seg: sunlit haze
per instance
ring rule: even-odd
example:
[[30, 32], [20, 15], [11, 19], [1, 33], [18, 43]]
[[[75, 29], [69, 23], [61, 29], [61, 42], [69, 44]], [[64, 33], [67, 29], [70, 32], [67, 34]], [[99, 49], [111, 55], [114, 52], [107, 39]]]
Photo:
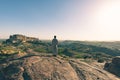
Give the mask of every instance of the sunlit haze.
[[55, 34], [59, 40], [79, 40], [106, 41], [120, 41], [120, 0], [0, 0], [0, 38], [7, 38], [10, 36], [8, 35], [17, 34], [22, 34], [28, 36], [36, 37], [40, 39], [52, 39]]

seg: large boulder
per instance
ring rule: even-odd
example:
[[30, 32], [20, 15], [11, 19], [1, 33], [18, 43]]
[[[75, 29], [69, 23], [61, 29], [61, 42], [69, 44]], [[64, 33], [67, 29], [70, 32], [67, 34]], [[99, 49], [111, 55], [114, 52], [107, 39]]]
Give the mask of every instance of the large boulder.
[[111, 63], [106, 63], [104, 67], [104, 69], [120, 77], [120, 56], [113, 58]]
[[29, 56], [25, 57], [24, 57], [17, 60], [14, 60], [5, 64], [0, 65], [0, 66], [4, 66], [0, 71], [1, 71], [0, 76], [0, 80], [79, 80], [76, 73], [69, 63], [65, 61], [61, 60], [57, 58], [51, 57], [47, 57], [31, 56], [27, 57]]
[[112, 79], [106, 72], [101, 69], [99, 69], [96, 67], [91, 66], [88, 64], [79, 60], [73, 59], [68, 60], [58, 56], [58, 57], [49, 56], [41, 55], [43, 56], [37, 55], [28, 55], [21, 57], [7, 60], [7, 62], [0, 63], [0, 80], [117, 80], [116, 78]]

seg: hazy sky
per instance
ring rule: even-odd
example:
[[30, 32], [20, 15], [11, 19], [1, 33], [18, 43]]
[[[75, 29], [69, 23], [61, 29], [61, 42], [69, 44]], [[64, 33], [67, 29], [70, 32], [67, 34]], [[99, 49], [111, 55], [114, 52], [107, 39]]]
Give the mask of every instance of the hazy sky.
[[29, 36], [33, 36], [42, 39], [52, 39], [54, 35], [58, 35], [57, 36], [58, 39], [67, 40], [100, 40], [98, 41], [103, 40], [120, 40], [120, 0], [0, 0], [0, 38], [8, 38], [9, 35], [14, 34], [21, 34]]

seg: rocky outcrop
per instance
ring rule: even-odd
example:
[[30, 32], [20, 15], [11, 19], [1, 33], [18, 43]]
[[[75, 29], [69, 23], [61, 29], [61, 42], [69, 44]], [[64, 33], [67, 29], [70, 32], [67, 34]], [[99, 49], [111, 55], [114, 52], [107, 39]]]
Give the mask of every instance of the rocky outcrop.
[[106, 72], [101, 69], [99, 69], [79, 60], [73, 59], [67, 60], [61, 57], [46, 56], [34, 55], [25, 55], [27, 56], [19, 57], [20, 58], [15, 57], [14, 59], [9, 59], [7, 62], [3, 63], [0, 64], [0, 80], [117, 80], [116, 78], [112, 79]]
[[105, 69], [106, 70], [120, 77], [120, 56], [113, 58], [111, 63], [106, 63], [104, 67]]
[[10, 38], [6, 40], [6, 43], [18, 43], [23, 42], [34, 41], [38, 41], [40, 39], [32, 37], [27, 37], [23, 35], [17, 34], [13, 35], [12, 35], [9, 37]]
[[14, 63], [13, 61], [8, 63], [8, 65], [4, 67], [1, 71], [1, 75], [0, 76], [2, 76], [0, 80], [4, 79], [5, 80], [78, 80], [77, 74], [76, 73], [69, 63], [65, 61], [57, 59], [58, 58], [48, 57], [42, 57], [36, 56], [32, 56], [30, 57], [22, 58], [18, 60], [14, 60]]

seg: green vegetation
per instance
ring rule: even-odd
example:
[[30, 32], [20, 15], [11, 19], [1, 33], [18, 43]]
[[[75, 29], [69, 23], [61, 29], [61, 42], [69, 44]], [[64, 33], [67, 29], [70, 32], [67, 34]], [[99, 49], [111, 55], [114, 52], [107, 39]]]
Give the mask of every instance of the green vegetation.
[[[93, 42], [77, 41], [60, 41], [58, 47], [59, 55], [69, 58], [68, 57], [76, 58], [93, 59], [97, 60], [99, 62], [104, 62], [106, 60], [115, 56], [120, 56], [120, 49], [119, 49], [120, 47], [115, 47], [118, 46], [119, 46], [120, 42]], [[18, 35], [20, 36], [15, 36], [13, 40], [13, 38], [11, 39], [5, 40], [7, 41], [1, 40], [0, 45], [0, 60], [6, 58], [11, 55], [21, 53], [28, 53], [28, 50], [30, 50], [41, 53], [52, 53], [51, 43], [52, 42], [48, 40], [44, 41], [39, 40], [35, 38], [30, 38], [30, 36], [27, 40], [25, 36], [24, 35], [24, 39], [22, 39], [22, 35]]]
[[95, 59], [101, 62], [102, 62], [101, 59], [103, 60], [107, 60], [112, 57], [115, 56], [119, 56], [120, 54], [120, 50], [116, 49], [113, 49], [105, 47], [97, 46], [93, 45], [89, 45], [82, 42], [82, 43], [78, 41], [77, 42], [75, 41], [63, 41], [65, 42], [61, 42], [59, 45], [59, 54], [62, 54], [70, 57], [79, 58], [85, 58], [83, 59], [90, 58]]

